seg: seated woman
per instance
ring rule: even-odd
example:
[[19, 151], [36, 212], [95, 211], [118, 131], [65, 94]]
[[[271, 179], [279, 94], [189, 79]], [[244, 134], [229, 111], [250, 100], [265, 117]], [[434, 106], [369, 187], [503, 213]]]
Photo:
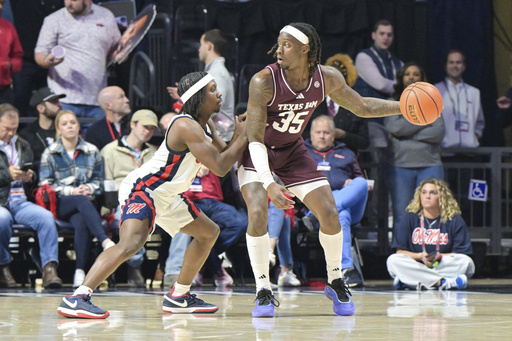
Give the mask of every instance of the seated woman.
[[100, 215], [94, 204], [94, 199], [102, 193], [103, 169], [103, 162], [99, 151], [95, 146], [84, 141], [79, 135], [80, 125], [76, 116], [72, 111], [67, 110], [58, 112], [55, 121], [58, 139], [43, 151], [39, 172], [40, 180], [39, 185], [48, 184], [57, 192], [57, 213], [58, 219], [70, 222], [75, 230], [75, 237], [76, 267], [73, 284], [73, 288], [81, 285], [85, 277], [85, 266], [90, 249], [91, 235], [97, 238], [104, 249], [114, 245], [103, 229]]
[[389, 256], [387, 260], [388, 271], [394, 279], [394, 288], [403, 289], [410, 287], [419, 289], [423, 286], [430, 289], [434, 288], [445, 289], [464, 289], [467, 285], [467, 279], [473, 276], [475, 269], [474, 261], [467, 255], [472, 254], [472, 247], [466, 224], [460, 215], [461, 211], [446, 182], [438, 179], [430, 178], [422, 181], [416, 189], [413, 199], [407, 208], [408, 212], [396, 227], [392, 247], [396, 249], [396, 253]]

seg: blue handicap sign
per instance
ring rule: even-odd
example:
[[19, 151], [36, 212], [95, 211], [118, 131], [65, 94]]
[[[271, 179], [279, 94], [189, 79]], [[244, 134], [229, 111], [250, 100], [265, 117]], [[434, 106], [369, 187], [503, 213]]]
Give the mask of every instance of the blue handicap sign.
[[479, 180], [471, 179], [470, 182], [468, 197], [469, 200], [483, 201], [487, 201], [488, 191], [488, 186], [485, 180]]

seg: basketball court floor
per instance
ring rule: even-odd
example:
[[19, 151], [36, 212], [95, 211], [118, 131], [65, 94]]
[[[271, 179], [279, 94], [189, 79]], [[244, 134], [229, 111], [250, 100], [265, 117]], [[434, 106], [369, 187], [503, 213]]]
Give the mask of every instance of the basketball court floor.
[[110, 311], [111, 316], [104, 320], [89, 320], [64, 318], [57, 314], [56, 309], [63, 296], [72, 293], [72, 288], [39, 293], [32, 289], [0, 290], [0, 340], [232, 340], [480, 340], [512, 340], [512, 281], [471, 280], [467, 291], [394, 291], [390, 281], [368, 281], [365, 289], [352, 289], [352, 297], [356, 307], [356, 315], [351, 317], [336, 316], [333, 312], [331, 303], [319, 288], [275, 289], [275, 294], [280, 302], [275, 318], [251, 318], [251, 312], [255, 299], [254, 286], [219, 289], [209, 285], [192, 291], [205, 301], [219, 305], [219, 311], [214, 314], [198, 315], [162, 313], [161, 308], [164, 291], [159, 289], [137, 289], [119, 288], [93, 294], [93, 302], [100, 307]]

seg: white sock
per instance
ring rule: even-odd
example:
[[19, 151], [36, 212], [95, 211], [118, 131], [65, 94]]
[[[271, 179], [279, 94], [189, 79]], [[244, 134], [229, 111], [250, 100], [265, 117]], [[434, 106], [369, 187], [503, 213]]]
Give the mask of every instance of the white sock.
[[177, 297], [178, 296], [183, 296], [187, 294], [190, 291], [191, 285], [185, 285], [179, 284], [176, 282], [173, 287], [171, 291], [171, 296]]
[[271, 290], [270, 280], [269, 275], [269, 259], [270, 239], [268, 233], [264, 235], [259, 237], [253, 237], [247, 234], [246, 235], [246, 242], [249, 256], [252, 268], [255, 278], [257, 292], [263, 288]]
[[341, 265], [343, 241], [343, 232], [341, 231], [334, 235], [328, 235], [320, 231], [319, 232], [319, 240], [322, 247], [323, 247], [326, 261], [327, 277], [328, 283], [332, 283], [333, 280], [337, 279], [342, 277], [341, 272]]
[[93, 290], [86, 286], [82, 285], [78, 287], [73, 294], [74, 296], [77, 295], [84, 295], [92, 294]]

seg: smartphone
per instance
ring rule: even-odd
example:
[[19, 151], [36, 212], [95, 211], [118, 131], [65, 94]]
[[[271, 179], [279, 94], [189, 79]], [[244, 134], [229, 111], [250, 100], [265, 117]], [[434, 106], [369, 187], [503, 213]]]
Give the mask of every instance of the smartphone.
[[21, 168], [22, 171], [26, 172], [33, 167], [33, 163], [31, 162], [27, 162], [29, 163], [25, 163]]
[[432, 251], [434, 252], [430, 252], [425, 258], [430, 261], [434, 261], [436, 257], [436, 256], [438, 253], [438, 251]]

